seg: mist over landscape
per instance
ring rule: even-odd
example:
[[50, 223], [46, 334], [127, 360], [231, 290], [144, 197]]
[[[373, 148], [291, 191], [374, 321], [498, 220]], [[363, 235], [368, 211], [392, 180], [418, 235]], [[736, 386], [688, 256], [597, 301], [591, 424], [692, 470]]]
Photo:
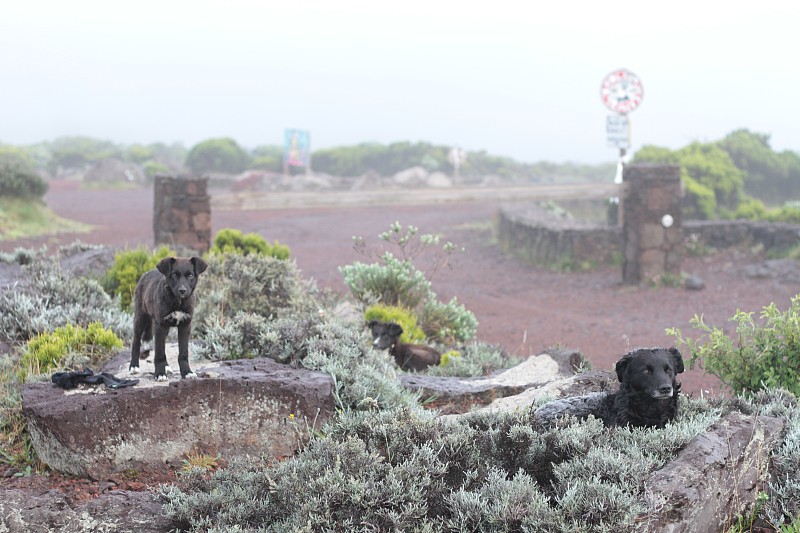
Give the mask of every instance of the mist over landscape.
[[7, 103], [0, 110], [0, 144], [27, 145], [67, 136], [86, 136], [119, 144], [181, 143], [187, 149], [208, 138], [231, 137], [247, 149], [282, 144], [284, 128], [310, 130], [313, 150], [366, 143], [421, 142], [485, 152], [529, 164], [538, 161], [592, 163], [614, 162], [618, 151], [605, 145], [606, 110], [600, 99], [600, 82], [612, 70], [625, 67], [638, 75], [644, 86], [644, 102], [631, 114], [633, 150], [649, 144], [676, 149], [693, 141], [712, 142], [741, 127], [770, 135], [774, 149], [800, 151], [798, 70], [793, 67], [798, 43], [794, 23], [799, 15], [796, 3], [781, 0], [758, 5], [744, 2], [674, 2], [654, 16], [636, 2], [615, 3], [613, 8], [589, 1], [527, 6], [504, 0], [488, 6], [470, 2], [408, 2], [379, 5], [360, 1], [283, 3], [273, 2], [139, 2], [135, 10], [89, 0], [68, 3], [41, 0], [7, 5], [0, 20], [0, 71], [4, 72], [2, 94]]
[[800, 3], [793, 1], [554, 2], [243, 0], [114, 2], [30, 0], [5, 4], [0, 12], [0, 531], [269, 532], [303, 531], [800, 533], [800, 120]]

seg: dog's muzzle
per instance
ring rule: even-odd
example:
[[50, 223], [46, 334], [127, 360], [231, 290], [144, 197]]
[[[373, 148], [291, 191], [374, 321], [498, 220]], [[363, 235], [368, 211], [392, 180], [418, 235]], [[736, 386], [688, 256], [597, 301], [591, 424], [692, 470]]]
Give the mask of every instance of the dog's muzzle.
[[662, 399], [671, 398], [673, 395], [673, 386], [662, 386], [657, 390], [653, 392], [651, 397], [655, 399]]

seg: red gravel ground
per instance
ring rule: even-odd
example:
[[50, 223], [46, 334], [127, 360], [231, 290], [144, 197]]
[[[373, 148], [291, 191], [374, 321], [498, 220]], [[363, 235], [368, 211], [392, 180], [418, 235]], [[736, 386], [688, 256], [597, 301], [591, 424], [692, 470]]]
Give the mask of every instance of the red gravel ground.
[[[757, 312], [772, 301], [783, 309], [800, 290], [799, 275], [787, 282], [772, 278], [748, 278], [742, 273], [745, 266], [759, 263], [764, 259], [741, 251], [725, 251], [710, 257], [685, 259], [683, 270], [704, 279], [707, 287], [701, 291], [666, 288], [634, 287], [622, 285], [620, 268], [609, 267], [588, 273], [568, 274], [532, 267], [519, 259], [504, 255], [493, 242], [492, 223], [499, 206], [489, 202], [439, 205], [380, 206], [256, 211], [213, 211], [213, 233], [228, 227], [261, 234], [268, 240], [287, 244], [304, 276], [314, 278], [319, 285], [347, 294], [338, 267], [366, 258], [353, 250], [352, 236], [363, 236], [369, 245], [378, 246], [377, 235], [395, 221], [419, 227], [421, 233], [441, 233], [445, 239], [466, 247], [448, 269], [439, 271], [433, 279], [433, 289], [444, 302], [455, 296], [479, 319], [478, 337], [481, 341], [500, 344], [513, 354], [525, 357], [557, 344], [580, 350], [597, 369], [612, 369], [615, 360], [634, 347], [674, 344], [664, 329], [673, 325], [689, 333], [691, 316], [702, 313], [709, 324], [731, 326], [726, 320], [738, 309]], [[0, 251], [47, 244], [50, 250], [75, 240], [118, 247], [152, 246], [152, 189], [97, 191], [83, 191], [54, 186], [44, 200], [60, 216], [94, 225], [92, 232], [0, 243]], [[163, 475], [95, 482], [52, 475], [46, 478], [35, 476], [4, 481], [2, 485], [37, 489], [58, 488], [77, 501], [114, 488], [136, 490], [167, 480]], [[682, 375], [683, 391], [695, 395], [720, 392], [720, 381], [695, 369]]]

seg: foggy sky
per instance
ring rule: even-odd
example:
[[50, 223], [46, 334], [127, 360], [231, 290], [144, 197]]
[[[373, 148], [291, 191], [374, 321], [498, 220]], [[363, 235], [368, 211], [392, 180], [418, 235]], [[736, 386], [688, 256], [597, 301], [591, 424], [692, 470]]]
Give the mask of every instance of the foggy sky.
[[771, 135], [773, 149], [800, 151], [800, 3], [787, 1], [690, 1], [656, 2], [560, 1], [331, 1], [269, 0], [100, 2], [88, 0], [6, 2], [0, 8], [0, 143], [28, 144], [67, 135], [86, 135], [119, 143], [181, 142], [188, 147], [210, 137], [231, 136], [246, 148], [282, 142], [284, 128], [310, 129], [313, 149], [364, 142], [427, 141], [509, 156], [524, 162], [544, 160], [594, 163], [614, 160], [618, 151], [605, 145], [605, 109], [598, 95], [602, 78], [616, 68], [628, 68], [644, 81], [644, 103], [631, 115], [634, 150], [647, 143], [676, 149], [694, 140], [713, 141], [740, 127]]

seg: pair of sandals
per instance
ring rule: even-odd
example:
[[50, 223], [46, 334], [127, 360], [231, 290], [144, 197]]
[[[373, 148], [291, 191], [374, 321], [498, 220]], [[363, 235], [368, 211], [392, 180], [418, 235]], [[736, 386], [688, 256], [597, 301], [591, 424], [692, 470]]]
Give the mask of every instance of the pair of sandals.
[[70, 389], [75, 388], [80, 384], [85, 384], [96, 385], [102, 383], [107, 387], [113, 389], [117, 389], [135, 385], [140, 381], [137, 379], [119, 379], [113, 375], [105, 372], [95, 375], [91, 369], [85, 369], [81, 371], [57, 372], [51, 376], [52, 383], [64, 389]]

